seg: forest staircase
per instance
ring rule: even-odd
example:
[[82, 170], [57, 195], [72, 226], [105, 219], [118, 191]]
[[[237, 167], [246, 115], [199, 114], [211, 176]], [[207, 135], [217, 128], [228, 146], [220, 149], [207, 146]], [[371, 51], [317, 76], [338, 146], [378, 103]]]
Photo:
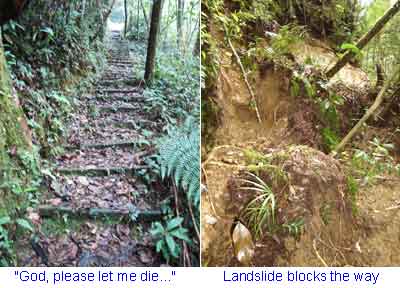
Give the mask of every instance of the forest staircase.
[[102, 77], [97, 83], [93, 94], [82, 96], [70, 128], [70, 133], [64, 154], [57, 159], [56, 178], [51, 181], [51, 189], [39, 209], [41, 225], [36, 238], [31, 241], [32, 251], [29, 256], [23, 255], [21, 265], [29, 266], [160, 266], [160, 259], [153, 246], [148, 230], [151, 221], [161, 219], [162, 215], [159, 205], [163, 193], [157, 192], [143, 180], [143, 176], [149, 173], [149, 167], [144, 159], [153, 152], [149, 145], [152, 136], [142, 135], [142, 129], [152, 129], [152, 120], [142, 110], [144, 98], [142, 87], [125, 84], [132, 78], [134, 66], [134, 57], [130, 58], [129, 43], [114, 33], [111, 37], [108, 63]]

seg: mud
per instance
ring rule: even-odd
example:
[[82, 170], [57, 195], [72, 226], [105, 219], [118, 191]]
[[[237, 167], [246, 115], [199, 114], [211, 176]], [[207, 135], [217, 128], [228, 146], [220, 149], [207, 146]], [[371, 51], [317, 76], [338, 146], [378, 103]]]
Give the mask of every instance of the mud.
[[[376, 184], [371, 187], [361, 187], [357, 203], [359, 214], [353, 216], [347, 188], [347, 173], [343, 171], [343, 164], [319, 151], [321, 147], [320, 128], [314, 107], [308, 102], [290, 95], [287, 73], [270, 68], [256, 77], [253, 85], [263, 121], [258, 124], [255, 112], [249, 105], [250, 97], [238, 68], [229, 56], [223, 56], [223, 62], [214, 93], [214, 99], [218, 106], [220, 122], [214, 134], [214, 147], [203, 162], [203, 183], [207, 189], [202, 194], [202, 261], [204, 266], [240, 266], [235, 257], [232, 247], [230, 231], [234, 219], [239, 216], [251, 198], [238, 188], [237, 178], [243, 177], [243, 170], [250, 170], [245, 151], [250, 150], [269, 156], [289, 177], [291, 184], [275, 183], [268, 172], [259, 172], [263, 179], [272, 186], [278, 200], [277, 219], [279, 225], [301, 218], [305, 221], [301, 235], [291, 236], [287, 232], [266, 233], [256, 240], [256, 252], [252, 264], [258, 266], [389, 266], [400, 265], [399, 225], [398, 188], [398, 176], [391, 180], [392, 185]], [[340, 111], [341, 115], [357, 115], [370, 100], [367, 95], [370, 88], [370, 82], [365, 73], [358, 68], [348, 65], [330, 83], [330, 89], [340, 92], [345, 100], [345, 109]], [[336, 58], [333, 51], [316, 41], [313, 48], [310, 44], [297, 48], [295, 57], [299, 63], [311, 58], [320, 61], [321, 70], [332, 64]], [[341, 126], [344, 131], [353, 124], [349, 122]], [[278, 161], [281, 154], [286, 155], [285, 161]], [[229, 55], [228, 51], [222, 51], [220, 55]]]

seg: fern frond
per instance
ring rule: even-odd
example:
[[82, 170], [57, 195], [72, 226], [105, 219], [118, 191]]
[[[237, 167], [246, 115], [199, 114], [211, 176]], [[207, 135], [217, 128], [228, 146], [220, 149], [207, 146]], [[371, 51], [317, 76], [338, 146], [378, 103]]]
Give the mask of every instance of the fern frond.
[[193, 203], [195, 207], [199, 207], [200, 197], [200, 137], [198, 123], [187, 121], [183, 127], [169, 132], [169, 136], [166, 137], [159, 146], [160, 175], [163, 179], [166, 177], [170, 177], [175, 181], [176, 185], [187, 192], [187, 197]]

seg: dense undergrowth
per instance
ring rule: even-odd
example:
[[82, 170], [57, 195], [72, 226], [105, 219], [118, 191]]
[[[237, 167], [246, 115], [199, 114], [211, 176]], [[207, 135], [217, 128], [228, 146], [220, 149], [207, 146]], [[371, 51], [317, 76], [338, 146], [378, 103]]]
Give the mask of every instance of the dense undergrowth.
[[[153, 85], [145, 90], [146, 100], [145, 110], [152, 114], [158, 115], [165, 123], [163, 136], [159, 139], [159, 154], [156, 158], [160, 166], [157, 172], [175, 194], [175, 198], [170, 207], [176, 209], [170, 213], [165, 220], [168, 226], [177, 221], [190, 231], [190, 237], [186, 237], [175, 231], [166, 232], [157, 228], [157, 222], [153, 232], [158, 239], [158, 248], [167, 260], [179, 259], [182, 255], [186, 257], [182, 252], [187, 253], [178, 240], [184, 241], [191, 247], [190, 252], [191, 265], [199, 266], [199, 213], [200, 209], [199, 160], [200, 139], [199, 124], [200, 119], [198, 98], [199, 94], [198, 57], [190, 57], [186, 60], [181, 60], [178, 52], [171, 55], [170, 49], [160, 53], [159, 59]], [[176, 243], [171, 245], [173, 238]]]
[[[156, 242], [156, 248], [170, 264], [182, 266], [200, 266], [199, 257], [200, 253], [199, 249], [200, 239], [199, 230], [200, 220], [200, 198], [199, 169], [200, 130], [199, 126], [200, 118], [199, 97], [200, 87], [199, 68], [200, 60], [198, 55], [193, 51], [197, 41], [196, 36], [199, 3], [195, 1], [187, 1], [180, 13], [176, 1], [165, 1], [163, 5], [163, 11], [154, 77], [151, 85], [146, 86], [144, 92], [145, 100], [144, 111], [155, 120], [162, 120], [161, 130], [156, 140], [158, 151], [155, 155], [146, 160], [153, 168], [154, 181], [160, 181], [170, 190], [171, 195], [164, 208], [168, 212], [162, 221], [153, 223], [151, 232]], [[148, 26], [144, 15], [136, 12], [141, 9], [138, 2], [129, 4], [128, 9], [129, 18], [126, 33], [126, 38], [131, 41], [131, 51], [138, 56], [135, 60], [143, 68], [145, 63], [146, 47], [143, 43], [147, 38]], [[143, 79], [144, 70], [135, 71], [135, 79]], [[113, 20], [122, 20], [121, 13], [117, 9]], [[177, 30], [177, 21], [183, 21], [186, 25]], [[149, 15], [151, 11], [145, 10], [144, 14]]]
[[[101, 8], [92, 2], [73, 1], [58, 3], [42, 1], [29, 4], [21, 18], [7, 23], [3, 28], [3, 41], [8, 70], [2, 70], [2, 79], [11, 78], [12, 82], [0, 85], [10, 90], [5, 92], [10, 108], [4, 109], [7, 115], [20, 115], [27, 127], [20, 127], [16, 118], [1, 119], [1, 131], [7, 139], [4, 143], [0, 141], [2, 154], [1, 170], [2, 176], [0, 191], [4, 196], [0, 208], [0, 252], [1, 266], [17, 265], [14, 245], [20, 233], [37, 232], [31, 222], [37, 215], [32, 207], [40, 203], [41, 190], [46, 183], [46, 177], [53, 178], [51, 160], [62, 152], [62, 146], [67, 130], [66, 125], [80, 95], [89, 89], [103, 67], [106, 57], [106, 46], [103, 40], [106, 29], [104, 18], [112, 1], [103, 1]], [[142, 178], [150, 184], [161, 184], [171, 191], [171, 196], [160, 204], [166, 215], [162, 221], [153, 223], [151, 232], [158, 250], [169, 264], [187, 266], [199, 265], [199, 200], [200, 196], [199, 175], [199, 107], [198, 103], [199, 83], [199, 56], [192, 52], [196, 39], [198, 2], [190, 2], [181, 12], [180, 19], [186, 24], [179, 37], [176, 30], [177, 15], [174, 1], [169, 1], [162, 23], [162, 41], [157, 53], [154, 80], [144, 90], [145, 102], [142, 109], [155, 122], [160, 123], [158, 131], [143, 129], [142, 133], [146, 138], [155, 139], [154, 144], [145, 139], [138, 145], [143, 146], [157, 144], [160, 151], [144, 160], [152, 169], [143, 173]], [[145, 44], [149, 30], [151, 7], [146, 5], [142, 10], [145, 15], [130, 13], [125, 37], [132, 41], [130, 45], [138, 67], [144, 67], [147, 49]], [[121, 2], [117, 1], [116, 13], [111, 14], [111, 21], [121, 21]], [[144, 74], [141, 69], [135, 69], [132, 78], [139, 84]], [[11, 101], [12, 86], [19, 100], [17, 105]], [[44, 226], [65, 231], [54, 221], [53, 225]]]
[[[42, 177], [51, 173], [47, 168], [46, 159], [59, 153], [68, 117], [79, 94], [91, 85], [91, 80], [101, 67], [105, 50], [102, 43], [103, 31], [98, 20], [103, 10], [94, 5], [82, 7], [82, 1], [71, 1], [64, 3], [41, 1], [28, 6], [23, 16], [16, 21], [11, 21], [3, 26], [3, 40], [7, 69], [0, 79], [11, 79], [10, 83], [0, 86], [10, 90], [2, 94], [2, 107], [9, 107], [1, 117], [4, 133], [5, 141], [1, 148], [2, 153], [1, 166], [1, 190], [2, 199], [0, 209], [0, 253], [1, 265], [16, 265], [14, 243], [20, 233], [33, 232], [34, 229], [29, 220], [29, 211], [39, 200]], [[14, 115], [19, 115], [19, 121], [23, 126], [10, 123], [11, 119], [3, 119], [4, 115]]]
[[163, 132], [157, 141], [159, 146], [159, 153], [156, 157], [157, 167], [155, 172], [161, 177], [175, 194], [175, 199], [171, 202], [169, 215], [165, 220], [167, 226], [178, 227], [171, 223], [176, 223], [190, 230], [183, 230], [191, 233], [184, 236], [184, 232], [161, 230], [161, 223], [156, 223], [153, 231], [154, 235], [158, 240], [157, 249], [161, 251], [166, 259], [173, 262], [179, 259], [183, 254], [182, 252], [187, 253], [179, 242], [181, 240], [191, 247], [190, 252], [191, 265], [199, 266], [199, 249], [199, 206], [200, 191], [199, 178], [200, 140], [199, 123], [200, 119], [198, 99], [199, 95], [198, 58], [194, 57], [182, 61], [179, 57], [179, 53], [173, 54], [168, 50], [160, 53], [159, 59], [153, 84], [144, 91], [146, 102], [144, 109], [148, 113], [162, 119], [164, 123]]

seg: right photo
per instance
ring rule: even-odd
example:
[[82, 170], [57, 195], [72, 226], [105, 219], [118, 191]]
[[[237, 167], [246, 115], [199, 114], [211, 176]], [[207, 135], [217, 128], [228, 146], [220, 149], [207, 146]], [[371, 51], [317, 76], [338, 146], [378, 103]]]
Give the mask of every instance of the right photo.
[[201, 254], [202, 267], [229, 266], [318, 266], [322, 267], [343, 266], [400, 266], [400, 0], [202, 0], [201, 52], [202, 58], [202, 125]]

